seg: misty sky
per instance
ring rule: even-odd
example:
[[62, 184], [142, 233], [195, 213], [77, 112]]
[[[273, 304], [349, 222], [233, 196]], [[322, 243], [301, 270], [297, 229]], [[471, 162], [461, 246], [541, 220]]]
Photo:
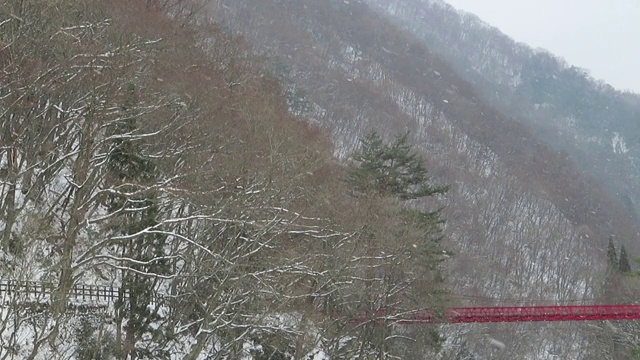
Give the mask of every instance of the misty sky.
[[609, 1], [583, 0], [444, 0], [455, 7], [473, 13], [514, 39], [528, 44], [534, 48], [543, 48], [560, 57], [564, 58], [569, 64], [588, 69], [594, 78], [603, 80], [620, 90], [630, 89], [640, 94], [640, 0], [613, 0]]

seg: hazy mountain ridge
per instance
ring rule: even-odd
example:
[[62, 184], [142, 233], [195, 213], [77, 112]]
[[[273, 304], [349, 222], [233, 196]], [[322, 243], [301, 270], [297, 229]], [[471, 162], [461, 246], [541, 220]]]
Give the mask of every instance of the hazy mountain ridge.
[[391, 2], [380, 0], [366, 0], [372, 7], [385, 14], [396, 24], [420, 38], [435, 52], [442, 56], [466, 79], [474, 84], [483, 98], [494, 104], [507, 113], [531, 125], [540, 138], [556, 148], [567, 151], [582, 170], [606, 185], [612, 195], [622, 200], [632, 215], [637, 217], [636, 204], [640, 203], [640, 199], [634, 190], [640, 183], [638, 159], [640, 155], [638, 144], [640, 131], [640, 108], [638, 104], [639, 95], [620, 92], [603, 82], [594, 80], [586, 70], [572, 66], [544, 50], [533, 49], [524, 44], [516, 42], [471, 14], [456, 10], [446, 3], [422, 0], [407, 0]]
[[[444, 61], [434, 56], [421, 44], [368, 10], [364, 3], [336, 1], [227, 1], [229, 27], [244, 34], [261, 52], [277, 58], [289, 71], [284, 76], [306, 91], [313, 110], [307, 114], [332, 132], [339, 156], [345, 156], [356, 146], [358, 137], [374, 128], [387, 136], [411, 129], [414, 142], [424, 150], [431, 170], [439, 180], [454, 184], [452, 194], [446, 198], [450, 244], [458, 254], [452, 262], [451, 282], [455, 292], [476, 296], [468, 304], [505, 302], [510, 304], [550, 300], [562, 302], [599, 297], [604, 274], [603, 239], [611, 230], [627, 237], [636, 232], [617, 203], [611, 202], [586, 179], [582, 179], [565, 156], [548, 150], [529, 130], [478, 100], [473, 89], [458, 77]], [[527, 353], [530, 358], [544, 358], [553, 353], [584, 358], [588, 349], [577, 352], [575, 346], [590, 336], [582, 327], [563, 328], [550, 337], [548, 333], [530, 333], [545, 326], [525, 324], [507, 327], [513, 331], [528, 331], [529, 341], [511, 339], [507, 352], [493, 353], [482, 340], [486, 327], [451, 328], [452, 333], [465, 334], [451, 337], [452, 346], [444, 356], [456, 357], [467, 351], [489, 358], [510, 358]], [[500, 333], [506, 326], [491, 326]]]
[[[369, 318], [382, 312], [389, 319], [427, 310], [433, 315], [452, 305], [571, 303], [578, 299], [602, 300], [608, 255], [601, 244], [611, 232], [624, 237], [636, 231], [622, 208], [577, 172], [567, 155], [550, 150], [528, 128], [484, 102], [473, 87], [419, 41], [370, 10], [364, 3], [344, 0], [215, 0], [213, 13], [226, 29], [210, 21], [191, 0], [107, 1], [88, 4], [80, 0], [10, 0], [0, 4], [1, 44], [0, 103], [3, 107], [0, 146], [0, 274], [4, 284], [25, 284], [16, 291], [0, 287], [0, 357], [40, 359], [312, 359], [433, 358], [442, 341], [435, 325], [406, 326]], [[532, 324], [476, 325], [441, 327], [448, 338], [440, 354], [442, 359], [596, 357], [593, 326]], [[108, 286], [118, 301], [81, 300], [91, 317], [78, 315], [75, 290], [91, 282]], [[442, 205], [448, 221], [442, 247], [439, 210]], [[610, 144], [623, 154], [628, 149], [622, 136]], [[410, 149], [419, 149], [427, 162], [415, 161]], [[444, 280], [438, 264], [450, 257]], [[33, 286], [33, 281], [46, 282], [49, 292]], [[383, 137], [370, 136], [360, 140], [374, 128]], [[443, 194], [441, 184], [451, 184], [451, 191]], [[425, 164], [434, 181], [423, 177]]]

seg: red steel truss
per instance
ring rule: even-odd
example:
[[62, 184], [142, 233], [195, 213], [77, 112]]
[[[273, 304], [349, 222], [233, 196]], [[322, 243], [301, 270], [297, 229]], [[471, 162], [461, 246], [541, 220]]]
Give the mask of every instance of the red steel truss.
[[518, 322], [545, 321], [577, 321], [600, 320], [623, 320], [640, 319], [640, 305], [617, 304], [615, 305], [579, 305], [557, 306], [524, 306], [502, 307], [478, 307], [450, 308], [445, 310], [443, 316], [437, 316], [425, 311], [410, 315], [386, 316], [382, 312], [378, 312], [372, 316], [368, 317], [363, 316], [356, 320], [355, 323], [364, 323], [368, 321], [381, 322], [386, 320], [404, 324], [439, 323]]

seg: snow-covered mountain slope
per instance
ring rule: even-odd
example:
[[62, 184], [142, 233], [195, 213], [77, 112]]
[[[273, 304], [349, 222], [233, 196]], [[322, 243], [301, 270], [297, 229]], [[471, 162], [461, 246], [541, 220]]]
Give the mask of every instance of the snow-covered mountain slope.
[[[364, 2], [398, 26], [412, 34], [435, 53], [444, 58], [463, 78], [472, 83], [484, 100], [531, 127], [540, 140], [558, 150], [568, 152], [571, 159], [584, 174], [600, 182], [612, 198], [623, 203], [628, 213], [638, 222], [637, 208], [640, 198], [636, 189], [640, 183], [638, 141], [640, 137], [640, 108], [637, 94], [618, 91], [609, 85], [590, 76], [588, 71], [574, 66], [546, 51], [518, 43], [472, 14], [460, 11], [441, 1], [415, 0], [388, 1], [384, 0], [365, 0]], [[637, 242], [627, 237], [624, 242], [638, 251]]]
[[[447, 215], [447, 242], [457, 254], [450, 262], [449, 283], [466, 304], [566, 303], [578, 300], [599, 301], [607, 265], [603, 249], [610, 232], [630, 239], [636, 231], [624, 208], [576, 170], [566, 153], [558, 153], [545, 146], [527, 127], [482, 102], [470, 83], [458, 77], [452, 67], [435, 55], [419, 40], [400, 30], [359, 1], [220, 1], [226, 11], [220, 20], [252, 42], [259, 53], [272, 57], [275, 69], [306, 93], [304, 99], [311, 104], [306, 114], [331, 132], [339, 157], [346, 157], [357, 144], [357, 138], [373, 128], [388, 136], [409, 130], [414, 143], [424, 151], [430, 168], [439, 181], [453, 184], [452, 193], [444, 199]], [[589, 328], [577, 325], [561, 328], [538, 324], [526, 325], [451, 327], [450, 346], [443, 356], [453, 358], [465, 353], [493, 359], [532, 358], [550, 358], [553, 354], [568, 358], [588, 358]], [[500, 334], [505, 331], [526, 334], [521, 337], [501, 338], [507, 347], [499, 351], [489, 346], [483, 336], [490, 333]]]

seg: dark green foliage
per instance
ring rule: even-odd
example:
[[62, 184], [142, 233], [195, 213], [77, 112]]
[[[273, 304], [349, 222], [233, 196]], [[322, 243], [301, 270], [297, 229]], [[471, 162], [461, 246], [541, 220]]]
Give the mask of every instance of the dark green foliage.
[[[129, 96], [122, 107], [123, 112], [130, 117], [114, 125], [113, 132], [113, 145], [108, 157], [109, 181], [118, 189], [118, 193], [111, 194], [108, 203], [108, 211], [117, 215], [111, 226], [115, 236], [131, 236], [118, 244], [120, 257], [135, 260], [122, 264], [131, 270], [123, 270], [122, 287], [129, 292], [128, 298], [119, 310], [122, 317], [127, 318], [126, 332], [127, 336], [126, 342], [132, 344], [146, 332], [154, 339], [162, 334], [150, 326], [153, 321], [160, 320], [156, 312], [149, 304], [156, 303], [155, 287], [157, 278], [143, 274], [165, 274], [169, 270], [167, 261], [163, 259], [166, 236], [155, 231], [159, 223], [159, 210], [158, 199], [152, 188], [159, 177], [156, 165], [143, 154], [135, 137], [137, 128], [134, 113], [131, 109], [136, 105], [135, 86], [128, 86]], [[140, 349], [134, 349], [137, 356], [151, 356]]]
[[[376, 132], [372, 132], [361, 140], [362, 148], [361, 152], [356, 153], [353, 157], [359, 163], [358, 167], [352, 169], [347, 176], [347, 181], [357, 193], [364, 194], [395, 197], [404, 200], [417, 199], [445, 193], [450, 189], [448, 185], [433, 186], [430, 182], [430, 178], [421, 158], [413, 151], [408, 139], [408, 133], [397, 135], [393, 143], [387, 145]], [[424, 242], [418, 246], [418, 250], [430, 255], [434, 252], [434, 244], [441, 239], [441, 227], [444, 222], [441, 216], [441, 209], [429, 212], [411, 208], [403, 208], [399, 214], [406, 222], [421, 230], [423, 234], [422, 238]], [[439, 253], [443, 252], [437, 247]]]
[[409, 208], [401, 210], [401, 215], [409, 222], [410, 222], [427, 234], [431, 235], [429, 236], [438, 235], [432, 239], [438, 241], [443, 237], [440, 235], [441, 227], [445, 222], [441, 215], [441, 208], [435, 211], [427, 212]]
[[443, 238], [442, 230], [442, 226], [445, 222], [441, 215], [441, 211], [426, 212], [414, 209], [407, 208], [400, 211], [400, 216], [405, 220], [406, 224], [415, 227], [421, 231], [420, 236], [417, 240], [412, 252], [414, 257], [420, 260], [418, 265], [427, 271], [435, 271], [439, 273], [439, 265], [453, 253], [444, 250], [439, 241]]
[[[361, 140], [362, 150], [354, 155], [353, 159], [358, 162], [358, 166], [352, 168], [347, 175], [347, 182], [356, 197], [369, 196], [399, 200], [396, 204], [400, 208], [391, 212], [402, 221], [396, 224], [397, 237], [381, 239], [385, 242], [405, 241], [403, 252], [408, 256], [405, 271], [400, 270], [389, 275], [388, 281], [409, 281], [413, 284], [404, 292], [405, 298], [397, 302], [396, 306], [409, 308], [427, 298], [431, 299], [429, 306], [435, 309], [440, 298], [439, 287], [442, 282], [438, 266], [450, 254], [441, 247], [443, 218], [440, 209], [433, 211], [426, 211], [413, 207], [406, 200], [422, 199], [447, 192], [450, 186], [443, 185], [438, 186], [431, 184], [430, 178], [421, 158], [411, 148], [408, 132], [397, 136], [391, 144], [386, 144], [377, 133], [373, 132]], [[365, 335], [373, 349], [383, 356], [390, 352], [401, 357], [409, 348], [402, 341], [390, 342], [386, 341], [390, 336], [390, 328], [374, 328], [371, 333]], [[430, 333], [420, 332], [410, 335], [433, 349], [440, 349], [444, 338], [434, 329]]]
[[624, 246], [624, 244], [621, 248], [620, 255], [618, 262], [618, 270], [622, 273], [630, 273], [631, 269], [629, 260], [628, 255]]
[[427, 330], [429, 337], [429, 343], [430, 347], [434, 348], [437, 352], [441, 351], [441, 350], [443, 346], [446, 341], [446, 337], [439, 333], [437, 330], [433, 329], [428, 329], [430, 330]]
[[[430, 182], [430, 178], [421, 158], [413, 151], [408, 139], [408, 133], [397, 135], [393, 143], [387, 145], [376, 132], [372, 132], [361, 140], [362, 150], [354, 155], [353, 159], [359, 162], [359, 166], [352, 169], [347, 176], [347, 181], [357, 194], [363, 194], [394, 197], [403, 200], [419, 199], [445, 193], [450, 189], [448, 185], [433, 186]], [[446, 254], [437, 243], [442, 239], [441, 226], [445, 222], [441, 215], [441, 209], [434, 211], [423, 211], [418, 209], [405, 207], [398, 212], [406, 224], [420, 230], [422, 242], [415, 247], [431, 270], [442, 260], [442, 254]], [[439, 255], [434, 258], [435, 253]]]
[[81, 318], [79, 326], [75, 330], [74, 334], [77, 347], [76, 350], [76, 358], [79, 360], [97, 360], [110, 359], [113, 357], [114, 343], [113, 335], [109, 333], [102, 333], [98, 332], [96, 327], [89, 318]]
[[618, 260], [616, 251], [615, 246], [613, 242], [613, 238], [611, 237], [610, 236], [607, 252], [608, 265], [613, 269], [618, 269]]
[[384, 143], [381, 137], [375, 132], [370, 132], [361, 142], [362, 150], [353, 156], [354, 160], [360, 165], [349, 173], [347, 180], [355, 191], [368, 194], [375, 193], [385, 196], [395, 196], [403, 200], [414, 199], [445, 193], [450, 186], [434, 186], [430, 184], [427, 170], [424, 168], [422, 158], [412, 151], [408, 138], [408, 133], [398, 135], [393, 143], [388, 145]]

